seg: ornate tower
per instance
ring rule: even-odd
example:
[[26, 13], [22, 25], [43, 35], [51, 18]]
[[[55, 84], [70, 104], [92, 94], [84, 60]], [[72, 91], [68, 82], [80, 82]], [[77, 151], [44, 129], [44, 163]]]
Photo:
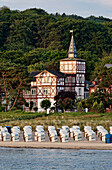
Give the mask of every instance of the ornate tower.
[[[69, 89], [75, 89], [75, 90], [77, 93], [78, 98], [84, 98], [84, 93], [85, 77], [85, 60], [77, 58], [77, 54], [75, 42], [73, 36], [73, 31], [71, 31], [72, 33], [69, 49], [68, 54], [68, 58], [67, 58], [60, 60], [60, 72], [62, 72], [67, 75], [66, 76], [67, 78], [65, 80], [65, 90], [66, 88]], [[71, 86], [71, 88], [68, 87], [67, 84]], [[66, 82], [70, 80], [72, 82]]]

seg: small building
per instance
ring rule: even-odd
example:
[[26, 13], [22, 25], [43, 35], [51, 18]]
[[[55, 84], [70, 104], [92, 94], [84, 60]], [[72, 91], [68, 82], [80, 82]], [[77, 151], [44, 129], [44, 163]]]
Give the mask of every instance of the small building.
[[[77, 53], [74, 39], [72, 34], [71, 40], [68, 52], [68, 58], [62, 59], [60, 61], [60, 71], [44, 70], [40, 72], [33, 72], [29, 75], [33, 76], [33, 80], [31, 83], [31, 90], [29, 91], [24, 91], [23, 95], [26, 101], [26, 102], [31, 103], [29, 102], [33, 101], [34, 105], [33, 107], [37, 107], [38, 109], [38, 111], [43, 111], [43, 110], [40, 105], [41, 101], [44, 99], [49, 99], [51, 102], [51, 108], [55, 102], [54, 97], [61, 91], [65, 91], [76, 92], [77, 94], [77, 98], [84, 99], [85, 78], [85, 61], [86, 60], [77, 58]], [[26, 106], [23, 107], [25, 111], [29, 111], [29, 107], [25, 107]]]

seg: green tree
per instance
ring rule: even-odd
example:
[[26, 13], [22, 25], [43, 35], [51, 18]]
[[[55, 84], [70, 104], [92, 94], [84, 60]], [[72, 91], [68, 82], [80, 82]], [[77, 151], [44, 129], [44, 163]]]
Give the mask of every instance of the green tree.
[[99, 64], [96, 64], [95, 69], [92, 76], [92, 80], [96, 78], [97, 82], [99, 83], [99, 87], [103, 89], [106, 87], [110, 87], [108, 86], [112, 85], [112, 67], [109, 68], [105, 67], [105, 64], [111, 64], [112, 62], [112, 53], [110, 53], [107, 57], [107, 54], [105, 54], [105, 57], [101, 59], [100, 58]]
[[30, 108], [29, 106], [30, 112], [32, 110], [34, 103], [33, 101], [30, 101]]
[[104, 106], [101, 100], [98, 106], [98, 111], [99, 113], [103, 113], [104, 111]]
[[28, 86], [28, 82], [30, 82], [30, 79], [26, 68], [19, 65], [15, 65], [14, 63], [9, 63], [1, 62], [0, 67], [0, 81], [2, 93], [6, 94], [5, 95], [4, 98], [6, 103], [5, 106], [5, 113], [7, 110], [8, 105], [10, 105], [10, 109], [11, 111], [16, 104], [19, 99], [21, 92], [22, 94], [23, 89], [27, 88]]
[[36, 113], [38, 111], [38, 107], [35, 107], [33, 108]]
[[42, 107], [46, 112], [49, 107], [50, 109], [51, 104], [50, 100], [46, 99], [45, 99], [43, 100], [42, 100], [40, 104], [41, 105], [41, 109]]
[[93, 104], [92, 109], [93, 111], [97, 112], [98, 110], [98, 104], [96, 100]]
[[81, 100], [79, 103], [78, 101], [78, 105], [77, 108], [78, 112], [82, 112], [83, 110], [83, 106]]

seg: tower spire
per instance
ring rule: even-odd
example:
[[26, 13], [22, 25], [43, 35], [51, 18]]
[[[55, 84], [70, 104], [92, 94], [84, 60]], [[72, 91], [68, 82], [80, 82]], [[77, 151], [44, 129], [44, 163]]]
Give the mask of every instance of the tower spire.
[[71, 40], [68, 53], [68, 58], [76, 58], [77, 56], [76, 46], [75, 43], [73, 36], [73, 30], [70, 30], [70, 33], [72, 33]]

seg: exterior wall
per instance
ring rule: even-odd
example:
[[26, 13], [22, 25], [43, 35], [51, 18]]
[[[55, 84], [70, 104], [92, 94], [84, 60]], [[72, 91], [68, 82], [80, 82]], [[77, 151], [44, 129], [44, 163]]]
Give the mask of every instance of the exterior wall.
[[84, 87], [85, 85], [85, 74], [83, 74], [79, 73], [81, 74], [76, 74], [76, 85], [77, 87], [80, 86]]
[[85, 74], [85, 62], [81, 61], [77, 61], [76, 66], [77, 70], [76, 68], [77, 72], [77, 73], [81, 73]]
[[[54, 96], [56, 96], [57, 92], [57, 77], [54, 75], [45, 70], [45, 71], [42, 72], [36, 76], [36, 80], [35, 82], [31, 82], [31, 90], [23, 93], [24, 99], [25, 97], [26, 102], [30, 103], [32, 100], [34, 103], [34, 107], [38, 107], [38, 110], [39, 112], [44, 111], [41, 107], [40, 104], [43, 99], [49, 99], [51, 102], [51, 107], [53, 106], [54, 102]], [[29, 108], [24, 106], [24, 110], [27, 111], [29, 111]], [[33, 108], [32, 111], [34, 111]]]
[[60, 72], [62, 72], [68, 74], [76, 74], [76, 61], [60, 61]]

